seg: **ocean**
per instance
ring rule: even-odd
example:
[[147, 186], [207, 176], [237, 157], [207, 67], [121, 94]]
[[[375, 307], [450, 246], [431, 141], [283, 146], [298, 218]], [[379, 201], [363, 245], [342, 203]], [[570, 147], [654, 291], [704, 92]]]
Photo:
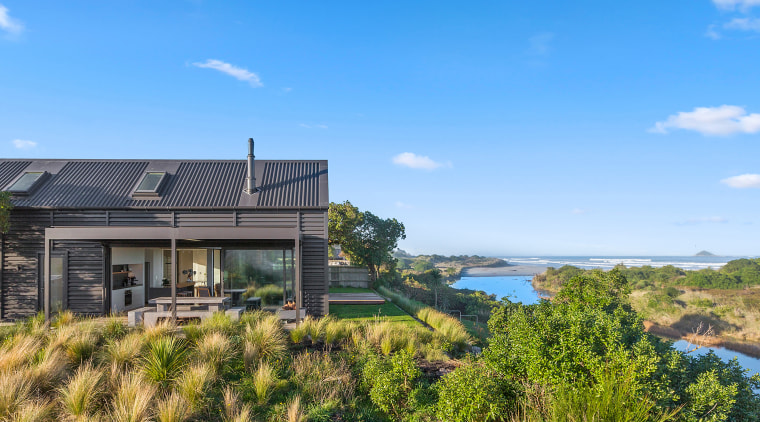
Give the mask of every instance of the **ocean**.
[[522, 265], [546, 266], [558, 268], [564, 265], [570, 265], [585, 269], [601, 268], [605, 270], [612, 269], [615, 265], [622, 264], [628, 267], [636, 267], [645, 266], [660, 267], [670, 265], [687, 270], [698, 270], [707, 268], [718, 269], [731, 260], [743, 258], [755, 258], [748, 256], [555, 256], [529, 257], [501, 257], [511, 264]]

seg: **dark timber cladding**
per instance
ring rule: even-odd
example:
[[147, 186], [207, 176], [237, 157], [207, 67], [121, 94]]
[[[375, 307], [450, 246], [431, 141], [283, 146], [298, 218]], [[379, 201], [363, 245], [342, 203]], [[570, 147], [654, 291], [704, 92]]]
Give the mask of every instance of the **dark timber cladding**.
[[[220, 248], [261, 247], [276, 244], [298, 245], [297, 279], [300, 283], [302, 304], [310, 314], [322, 315], [328, 312], [327, 236], [328, 182], [326, 160], [256, 160], [254, 168], [258, 191], [252, 195], [245, 192], [247, 165], [245, 160], [24, 160], [0, 159], [0, 189], [4, 190], [26, 172], [46, 172], [46, 178], [26, 196], [14, 196], [10, 232], [2, 236], [0, 280], [0, 319], [16, 319], [26, 317], [44, 309], [46, 301], [42, 281], [46, 280], [45, 253], [47, 246], [50, 256], [64, 259], [62, 280], [65, 287], [64, 303], [68, 309], [81, 314], [101, 314], [110, 311], [110, 252], [112, 245], [123, 246], [152, 244], [168, 247], [171, 238], [178, 242], [201, 241]], [[133, 193], [146, 173], [166, 174], [153, 197], [138, 196]]]

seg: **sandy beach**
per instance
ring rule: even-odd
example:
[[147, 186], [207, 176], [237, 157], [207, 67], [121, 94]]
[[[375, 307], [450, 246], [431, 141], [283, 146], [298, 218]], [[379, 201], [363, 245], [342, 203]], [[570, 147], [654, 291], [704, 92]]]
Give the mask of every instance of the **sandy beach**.
[[496, 267], [476, 267], [464, 269], [462, 272], [462, 276], [473, 277], [483, 277], [506, 276], [531, 276], [545, 272], [547, 268], [546, 266], [522, 265], [506, 265], [508, 266]]

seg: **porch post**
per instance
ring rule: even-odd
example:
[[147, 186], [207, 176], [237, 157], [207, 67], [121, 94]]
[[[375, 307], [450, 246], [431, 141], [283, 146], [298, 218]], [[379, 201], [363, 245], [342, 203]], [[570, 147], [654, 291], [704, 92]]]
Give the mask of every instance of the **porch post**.
[[296, 286], [295, 290], [296, 296], [296, 326], [300, 326], [301, 319], [300, 310], [302, 306], [301, 277], [301, 214], [300, 210], [297, 214], [297, 229], [295, 239], [295, 246], [294, 250], [295, 262], [295, 282]]
[[45, 320], [49, 322], [51, 315], [51, 302], [50, 279], [51, 275], [50, 273], [51, 251], [51, 240], [46, 237], [44, 246], [43, 279], [43, 289], [44, 291], [43, 304], [45, 316]]
[[223, 247], [220, 251], [220, 297], [225, 297], [224, 292], [224, 281], [225, 283], [224, 274], [224, 269], [225, 271], [224, 264], [226, 251]]
[[172, 235], [171, 242], [171, 299], [172, 321], [176, 323], [177, 313], [177, 305], [176, 301], [177, 295], [176, 277], [177, 269], [176, 242], [176, 238]]

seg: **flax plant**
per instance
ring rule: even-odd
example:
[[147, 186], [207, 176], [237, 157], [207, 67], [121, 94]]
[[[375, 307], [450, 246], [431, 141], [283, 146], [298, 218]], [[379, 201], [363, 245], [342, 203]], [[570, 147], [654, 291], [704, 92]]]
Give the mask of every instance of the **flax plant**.
[[188, 352], [184, 341], [174, 337], [161, 337], [147, 343], [147, 350], [142, 362], [144, 375], [163, 389], [166, 389], [172, 381], [176, 379], [187, 363]]

